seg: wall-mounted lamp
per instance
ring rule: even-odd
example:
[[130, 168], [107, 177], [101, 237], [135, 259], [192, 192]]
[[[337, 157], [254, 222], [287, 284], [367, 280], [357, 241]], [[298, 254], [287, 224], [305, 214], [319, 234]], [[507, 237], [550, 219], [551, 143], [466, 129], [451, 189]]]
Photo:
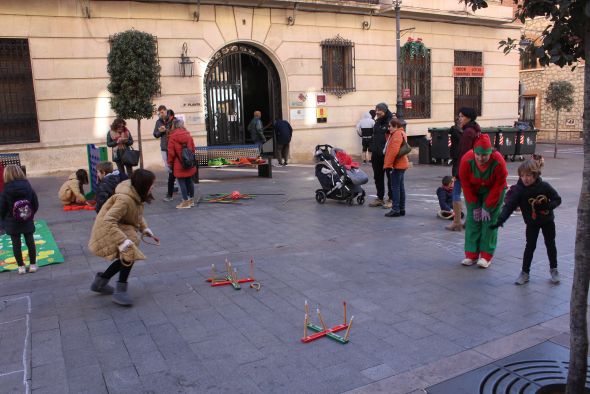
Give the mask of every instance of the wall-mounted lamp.
[[363, 30], [369, 30], [371, 27], [371, 21], [373, 13], [372, 9], [369, 15], [369, 19], [362, 22], [361, 26]]
[[296, 17], [297, 3], [295, 3], [293, 7], [293, 13], [292, 15], [287, 17], [287, 25], [289, 26], [293, 26], [295, 23]]
[[186, 42], [182, 45], [182, 51], [179, 63], [180, 75], [182, 77], [192, 77], [193, 75], [194, 62], [187, 56], [188, 46]]

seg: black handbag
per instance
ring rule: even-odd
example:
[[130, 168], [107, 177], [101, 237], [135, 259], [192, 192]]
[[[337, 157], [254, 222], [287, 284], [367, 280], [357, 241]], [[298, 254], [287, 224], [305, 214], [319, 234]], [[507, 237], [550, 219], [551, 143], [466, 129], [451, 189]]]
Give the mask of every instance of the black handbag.
[[127, 149], [122, 153], [121, 158], [121, 162], [123, 165], [132, 166], [136, 166], [139, 164], [140, 156], [140, 152], [139, 150], [135, 150], [131, 147], [128, 148], [130, 149]]

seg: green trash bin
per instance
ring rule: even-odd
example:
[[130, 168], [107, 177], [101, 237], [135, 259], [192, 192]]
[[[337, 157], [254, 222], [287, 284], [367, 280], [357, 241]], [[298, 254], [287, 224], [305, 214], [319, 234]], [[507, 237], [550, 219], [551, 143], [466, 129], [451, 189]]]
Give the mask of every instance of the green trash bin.
[[500, 127], [498, 134], [497, 148], [500, 153], [506, 158], [511, 157], [513, 161], [516, 154], [516, 150], [519, 130], [514, 127]]
[[450, 133], [449, 135], [450, 128], [445, 127], [443, 128], [428, 128], [428, 131], [431, 135], [431, 144], [430, 155], [433, 159], [438, 160], [450, 160]]

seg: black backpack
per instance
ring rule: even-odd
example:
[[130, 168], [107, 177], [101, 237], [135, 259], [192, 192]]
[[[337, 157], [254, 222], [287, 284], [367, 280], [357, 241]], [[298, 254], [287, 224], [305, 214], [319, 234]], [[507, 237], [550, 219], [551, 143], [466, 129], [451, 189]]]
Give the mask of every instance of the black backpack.
[[183, 168], [188, 169], [195, 167], [196, 165], [195, 153], [186, 145], [188, 144], [183, 144], [182, 146], [181, 157], [181, 163], [183, 167]]

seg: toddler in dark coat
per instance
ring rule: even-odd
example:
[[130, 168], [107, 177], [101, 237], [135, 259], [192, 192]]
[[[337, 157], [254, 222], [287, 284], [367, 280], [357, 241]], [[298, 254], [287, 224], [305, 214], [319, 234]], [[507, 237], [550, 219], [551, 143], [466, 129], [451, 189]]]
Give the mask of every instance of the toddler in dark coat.
[[4, 190], [0, 195], [0, 219], [6, 232], [11, 238], [13, 251], [18, 267], [18, 273], [22, 274], [26, 273], [26, 268], [23, 260], [22, 253], [21, 235], [24, 235], [26, 245], [27, 245], [30, 263], [29, 272], [33, 273], [37, 271], [36, 258], [36, 249], [34, 241], [34, 234], [35, 230], [34, 219], [34, 215], [38, 209], [38, 201], [36, 193], [32, 188], [20, 166], [16, 165], [8, 165], [4, 170], [4, 181], [5, 185]]
[[97, 164], [97, 177], [99, 182], [97, 186], [95, 211], [98, 214], [104, 203], [113, 195], [118, 184], [122, 181], [128, 179], [125, 174], [120, 174], [118, 170], [113, 170], [113, 162], [105, 161]]
[[492, 225], [493, 229], [502, 226], [516, 208], [520, 207], [523, 219], [526, 224], [526, 244], [523, 258], [522, 271], [514, 284], [523, 285], [529, 281], [530, 268], [539, 233], [542, 231], [549, 259], [551, 280], [555, 284], [560, 282], [559, 274], [557, 268], [557, 252], [555, 240], [556, 233], [553, 210], [561, 204], [561, 197], [549, 183], [542, 181], [541, 176], [540, 163], [532, 158], [522, 163], [518, 170], [520, 179], [517, 184], [513, 186], [511, 196], [504, 206], [496, 224]]
[[453, 219], [454, 215], [452, 205], [452, 195], [454, 184], [454, 179], [450, 176], [444, 176], [442, 179], [442, 184], [436, 191], [439, 203], [439, 210], [437, 214], [438, 218], [449, 220]]

